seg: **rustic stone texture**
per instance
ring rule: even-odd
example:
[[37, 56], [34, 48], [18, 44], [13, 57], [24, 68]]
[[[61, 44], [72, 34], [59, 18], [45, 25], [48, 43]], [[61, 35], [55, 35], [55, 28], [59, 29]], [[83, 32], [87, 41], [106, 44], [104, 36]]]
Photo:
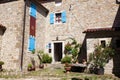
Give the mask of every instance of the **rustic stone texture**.
[[[45, 36], [46, 36], [45, 42], [46, 44], [51, 41], [56, 39], [57, 35], [59, 38], [59, 40], [65, 40], [69, 37], [73, 37], [77, 39], [77, 41], [81, 43], [83, 42], [85, 38], [85, 34], [81, 33], [85, 30], [91, 28], [100, 28], [112, 27], [114, 22], [117, 11], [119, 5], [116, 4], [114, 0], [104, 1], [106, 0], [63, 0], [61, 6], [55, 6], [55, 2], [43, 3], [44, 6], [50, 10], [49, 14], [48, 14], [46, 24], [47, 24], [46, 28], [47, 28], [45, 32], [46, 32]], [[49, 15], [52, 12], [52, 13], [64, 11], [65, 10], [67, 14], [67, 23], [61, 24], [50, 24], [49, 21]], [[101, 39], [100, 38], [94, 39], [93, 37], [91, 42], [91, 40], [87, 42], [87, 50], [88, 53], [93, 51], [94, 45], [95, 44], [99, 44], [99, 43]], [[112, 71], [113, 65], [107, 67], [111, 67], [110, 68], [110, 70], [107, 70], [104, 72], [110, 74]], [[111, 39], [108, 38], [106, 41], [109, 42]], [[71, 5], [71, 9], [69, 12], [70, 4]], [[67, 42], [68, 41], [65, 41], [65, 45]], [[90, 49], [88, 49], [89, 46]], [[90, 46], [93, 45], [92, 47]], [[100, 36], [99, 34], [98, 36]], [[109, 64], [111, 64], [110, 62]], [[105, 68], [107, 69], [109, 68]]]
[[[50, 42], [54, 42], [52, 41], [57, 39], [55, 38], [58, 36], [60, 41], [61, 40], [65, 42], [63, 43], [66, 44], [67, 43], [66, 39], [70, 37], [75, 37], [78, 42], [83, 43], [86, 35], [82, 33], [85, 30], [89, 28], [109, 27], [112, 27], [117, 11], [119, 4], [118, 6], [115, 2], [115, 0], [106, 0], [108, 1], [102, 0], [62, 0], [62, 5], [60, 6], [55, 6], [55, 1], [44, 3], [41, 4], [46, 7], [49, 11], [48, 15], [45, 17], [44, 15], [44, 11], [42, 11], [38, 6], [37, 9], [36, 28], [36, 54], [37, 52], [37, 51], [42, 49], [43, 50], [46, 52], [48, 52], [47, 48], [46, 50], [46, 45]], [[16, 1], [10, 2], [0, 4], [0, 23], [1, 23], [7, 28], [5, 32], [0, 41], [2, 40], [1, 46], [0, 57], [5, 63], [4, 68], [15, 69], [20, 70], [20, 64], [22, 45], [23, 21], [24, 9], [24, 0], [20, 0]], [[30, 24], [30, 19], [29, 10], [30, 2], [27, 3], [26, 18], [25, 31], [24, 54], [23, 52], [24, 56], [23, 64], [25, 71], [27, 67], [27, 65], [30, 61], [30, 57], [33, 56], [29, 51], [28, 50], [28, 44]], [[67, 21], [66, 23], [56, 24], [50, 24], [49, 19], [49, 15], [52, 11], [53, 13], [57, 12], [60, 12], [65, 10], [67, 14]], [[88, 40], [87, 45], [91, 46], [92, 45], [94, 45], [94, 43], [99, 43], [99, 39], [92, 42]], [[36, 59], [38, 65], [38, 60], [36, 56], [34, 56]], [[90, 48], [87, 52], [91, 52]], [[71, 11], [70, 8], [70, 4], [71, 6]], [[108, 73], [109, 73], [109, 71], [105, 72]], [[94, 46], [90, 47], [92, 48]]]
[[[19, 38], [17, 40], [18, 35], [16, 35], [20, 33], [22, 29], [21, 26], [22, 28], [23, 18], [23, 8], [24, 2], [21, 0], [18, 1], [8, 2], [0, 4], [0, 11], [1, 9], [0, 14], [1, 14], [0, 16], [0, 20], [2, 24], [6, 27], [6, 31], [5, 32], [3, 36], [2, 34], [2, 40], [1, 51], [1, 55], [0, 53], [1, 60], [5, 62], [5, 65], [3, 66], [4, 68], [9, 70], [10, 69], [14, 69], [19, 70], [20, 68], [19, 64], [20, 65], [19, 59], [20, 55], [19, 57], [20, 52], [19, 48], [21, 48], [21, 39], [18, 41]], [[19, 47], [18, 45], [19, 42]], [[22, 36], [18, 36], [20, 37]]]

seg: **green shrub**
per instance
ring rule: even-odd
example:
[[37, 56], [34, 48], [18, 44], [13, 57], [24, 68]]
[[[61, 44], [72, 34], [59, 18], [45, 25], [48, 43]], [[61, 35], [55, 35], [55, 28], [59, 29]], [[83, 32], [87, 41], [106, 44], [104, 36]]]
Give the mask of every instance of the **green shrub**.
[[32, 66], [32, 64], [28, 64], [28, 68], [31, 68]]
[[52, 61], [52, 57], [51, 57], [47, 54], [43, 54], [42, 59], [42, 63], [51, 63]]
[[65, 56], [65, 57], [61, 59], [61, 63], [71, 63], [71, 57], [69, 56]]
[[35, 54], [35, 50], [36, 49], [32, 50], [32, 54]]
[[0, 65], [3, 65], [5, 63], [2, 61], [0, 61]]

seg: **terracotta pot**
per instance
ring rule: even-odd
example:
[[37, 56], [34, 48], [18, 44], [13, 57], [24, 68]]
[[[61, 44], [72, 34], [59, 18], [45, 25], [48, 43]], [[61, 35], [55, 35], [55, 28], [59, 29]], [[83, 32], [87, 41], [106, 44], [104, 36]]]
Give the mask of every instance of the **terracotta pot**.
[[35, 71], [35, 67], [32, 67], [32, 71]]
[[45, 68], [44, 67], [44, 64], [40, 64], [39, 67], [41, 69]]
[[0, 67], [0, 71], [3, 71], [2, 66], [1, 64]]
[[70, 67], [65, 67], [66, 73], [69, 73], [71, 71], [71, 67], [69, 66]]
[[32, 67], [30, 67], [26, 70], [31, 71], [32, 71]]

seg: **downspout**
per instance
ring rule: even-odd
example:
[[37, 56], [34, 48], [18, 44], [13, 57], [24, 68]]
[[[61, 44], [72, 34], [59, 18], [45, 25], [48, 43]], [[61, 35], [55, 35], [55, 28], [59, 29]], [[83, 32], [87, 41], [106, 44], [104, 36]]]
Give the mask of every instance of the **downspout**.
[[23, 69], [23, 60], [24, 48], [24, 42], [25, 34], [25, 30], [26, 18], [26, 10], [27, 0], [26, 0], [24, 6], [24, 10], [23, 23], [23, 28], [22, 32], [23, 30], [22, 39], [22, 48], [21, 59], [20, 68], [22, 72]]

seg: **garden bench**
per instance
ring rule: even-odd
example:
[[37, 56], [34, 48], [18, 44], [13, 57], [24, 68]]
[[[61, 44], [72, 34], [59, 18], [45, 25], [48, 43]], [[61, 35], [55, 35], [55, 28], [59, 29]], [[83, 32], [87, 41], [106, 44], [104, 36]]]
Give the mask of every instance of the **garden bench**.
[[74, 72], [84, 72], [84, 70], [85, 70], [87, 66], [83, 64], [77, 63], [79, 64], [72, 64], [71, 67], [71, 71]]

